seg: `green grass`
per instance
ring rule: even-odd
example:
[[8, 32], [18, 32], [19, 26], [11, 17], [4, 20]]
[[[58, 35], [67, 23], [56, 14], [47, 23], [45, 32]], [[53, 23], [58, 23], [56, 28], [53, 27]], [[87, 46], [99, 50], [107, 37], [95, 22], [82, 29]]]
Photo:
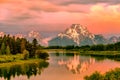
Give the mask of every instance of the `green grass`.
[[112, 59], [118, 61], [120, 61], [120, 51], [86, 51], [76, 50], [72, 50], [58, 49], [46, 49], [47, 52], [58, 53], [66, 53], [67, 55], [67, 53], [71, 54], [71, 55], [75, 53], [75, 54], [79, 54], [85, 56], [89, 56], [94, 57], [98, 59], [103, 59], [107, 58]]
[[22, 54], [18, 54], [16, 55], [0, 55], [0, 63], [1, 63], [14, 62], [18, 60], [22, 60], [23, 59], [23, 55]]
[[19, 63], [23, 62], [21, 63], [28, 61], [28, 62], [34, 60], [32, 61], [36, 60], [41, 60], [39, 59], [38, 59], [34, 58], [36, 59], [31, 59], [29, 58], [28, 60], [24, 60], [24, 58], [23, 54], [17, 54], [15, 55], [0, 55], [0, 65], [2, 63], [6, 63], [19, 62], [17, 63], [21, 62]]
[[102, 58], [104, 59], [105, 58], [114, 59], [112, 60], [120, 61], [120, 51], [84, 51], [79, 53], [81, 54], [79, 55], [90, 56], [95, 57], [96, 58], [100, 58], [98, 59]]
[[[26, 64], [27, 63], [27, 64], [30, 64], [30, 63], [38, 63], [38, 62], [42, 62], [43, 60], [41, 59], [18, 60], [18, 61], [14, 61], [14, 62], [8, 62], [8, 63], [0, 63], [0, 69], [1, 67], [7, 67], [7, 66], [9, 67], [9, 66], [12, 66], [12, 65], [22, 65], [22, 64]], [[8, 66], [8, 65], [10, 65]]]
[[96, 55], [101, 56], [109, 56], [107, 55], [111, 56], [120, 55], [120, 51], [83, 51], [81, 52], [80, 53], [80, 54], [89, 55], [95, 55], [98, 56]]

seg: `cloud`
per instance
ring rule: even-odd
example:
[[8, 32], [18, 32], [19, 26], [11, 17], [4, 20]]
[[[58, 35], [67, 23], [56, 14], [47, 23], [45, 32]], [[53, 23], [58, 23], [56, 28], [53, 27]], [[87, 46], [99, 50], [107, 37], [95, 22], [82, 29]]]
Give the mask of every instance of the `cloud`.
[[118, 0], [2, 0], [5, 2], [0, 2], [0, 23], [5, 24], [3, 25], [7, 27], [0, 27], [1, 30], [5, 30], [6, 28], [7, 32], [10, 28], [10, 31], [14, 31], [18, 28], [20, 29], [16, 31], [22, 31], [22, 28], [24, 31], [33, 30], [31, 29], [42, 31], [61, 31], [65, 29], [74, 23], [80, 23], [84, 25], [87, 25], [89, 29], [93, 29], [93, 32], [97, 32], [96, 27], [98, 27], [100, 31], [101, 26], [100, 26], [101, 24], [104, 28], [106, 25], [107, 29], [109, 25], [110, 26], [112, 27], [112, 25], [117, 26], [117, 27], [120, 26], [120, 1]]
[[86, 5], [77, 5], [73, 4], [66, 6], [62, 5], [58, 5], [53, 3], [49, 1], [44, 0], [40, 1], [35, 0], [37, 1], [34, 3], [33, 4], [29, 9], [34, 11], [38, 11], [51, 12], [87, 12], [84, 10], [86, 7]]
[[[97, 4], [101, 3], [114, 4], [119, 4], [120, 2], [120, 0], [56, 0], [58, 1], [54, 0], [51, 0], [52, 2], [56, 4], [63, 5], [76, 4], [86, 4], [84, 5], [93, 4]], [[46, 0], [48, 1], [50, 0]]]
[[44, 38], [41, 43], [42, 43], [42, 45], [48, 46], [48, 41], [49, 41], [54, 37], [47, 37], [49, 38]]
[[19, 16], [14, 17], [14, 19], [18, 20], [22, 20], [31, 19], [32, 17], [30, 14], [26, 13], [23, 14]]

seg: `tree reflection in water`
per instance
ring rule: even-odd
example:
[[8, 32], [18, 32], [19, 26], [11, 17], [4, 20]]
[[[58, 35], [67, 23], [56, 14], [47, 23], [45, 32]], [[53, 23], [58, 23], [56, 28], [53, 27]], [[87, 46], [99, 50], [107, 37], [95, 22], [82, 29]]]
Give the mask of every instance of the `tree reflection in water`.
[[14, 78], [17, 74], [17, 76], [23, 75], [26, 75], [28, 78], [29, 80], [30, 76], [35, 75], [35, 77], [38, 73], [40, 75], [44, 68], [47, 68], [49, 64], [48, 62], [42, 61], [43, 62], [33, 63], [27, 63], [23, 64], [19, 65], [21, 64], [17, 65], [19, 64], [15, 65], [3, 67], [0, 67], [0, 77], [4, 77], [4, 79], [10, 80], [13, 75]]
[[85, 72], [90, 66], [91, 65], [95, 63], [95, 59], [94, 58], [90, 58], [85, 60], [81, 60], [79, 55], [74, 54], [74, 56], [73, 57], [68, 59], [69, 60], [64, 60], [62, 59], [59, 61], [58, 62], [59, 65], [64, 65], [69, 69], [67, 70], [71, 71], [76, 74], [79, 73]]

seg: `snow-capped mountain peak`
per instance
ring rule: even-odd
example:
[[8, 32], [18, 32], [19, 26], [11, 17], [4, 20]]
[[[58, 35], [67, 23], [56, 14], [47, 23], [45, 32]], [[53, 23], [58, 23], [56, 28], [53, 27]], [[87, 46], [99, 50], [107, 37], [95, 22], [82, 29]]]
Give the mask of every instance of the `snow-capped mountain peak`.
[[34, 38], [38, 40], [40, 43], [42, 39], [42, 38], [39, 32], [35, 31], [30, 31], [28, 34], [29, 39], [30, 38]]
[[18, 33], [19, 34], [15, 34], [15, 38], [17, 39], [18, 38], [25, 38], [25, 35]]
[[0, 37], [2, 37], [6, 34], [4, 32], [0, 32]]
[[73, 40], [75, 40], [73, 41], [79, 45], [81, 40], [85, 38], [86, 37], [93, 39], [94, 39], [94, 34], [91, 34], [87, 29], [87, 28], [79, 24], [73, 24], [70, 28], [66, 29], [67, 30], [63, 33], [58, 34], [59, 37], [63, 38], [64, 36], [69, 38]]
[[30, 31], [28, 34], [29, 38], [30, 37], [36, 38], [40, 36], [39, 32], [34, 31]]

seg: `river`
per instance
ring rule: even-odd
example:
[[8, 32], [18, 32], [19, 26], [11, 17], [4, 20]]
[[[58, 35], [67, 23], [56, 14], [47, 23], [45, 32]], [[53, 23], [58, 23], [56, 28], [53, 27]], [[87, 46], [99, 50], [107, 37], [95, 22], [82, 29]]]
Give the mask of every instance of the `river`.
[[[73, 53], [51, 53], [51, 52], [49, 53], [50, 57], [48, 61], [47, 61], [48, 63], [45, 62], [41, 64], [41, 63], [35, 66], [34, 65], [36, 64], [34, 64], [23, 66], [14, 66], [9, 69], [12, 69], [11, 73], [7, 74], [6, 70], [7, 68], [0, 69], [0, 80], [84, 80], [84, 78], [86, 75], [90, 75], [96, 71], [97, 71], [103, 74], [108, 71], [115, 68], [119, 67], [120, 69], [120, 63], [119, 61], [111, 60], [106, 58], [104, 59], [96, 58], [88, 56], [83, 56]], [[5, 77], [5, 73], [6, 71], [6, 75]], [[16, 72], [13, 71], [16, 70]], [[19, 73], [17, 72], [18, 70], [19, 72]], [[15, 68], [17, 67], [17, 69]], [[13, 75], [10, 75], [11, 74]]]

